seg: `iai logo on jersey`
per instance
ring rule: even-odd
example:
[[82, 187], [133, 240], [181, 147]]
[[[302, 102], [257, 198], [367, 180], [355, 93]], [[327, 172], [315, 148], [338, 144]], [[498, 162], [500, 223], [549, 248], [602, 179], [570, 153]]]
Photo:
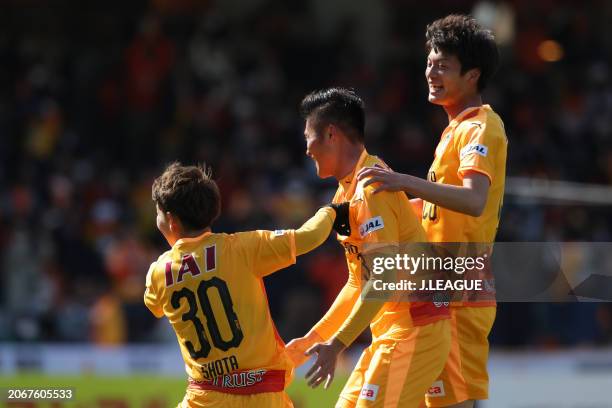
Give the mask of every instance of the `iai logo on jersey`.
[[460, 157], [462, 160], [465, 156], [473, 153], [481, 155], [481, 156], [486, 157], [488, 152], [488, 147], [484, 145], [478, 144], [472, 144], [464, 147], [460, 152]]
[[429, 397], [442, 397], [446, 395], [445, 393], [443, 381], [440, 380], [433, 383], [426, 394]]
[[361, 237], [363, 237], [370, 233], [374, 231], [379, 230], [384, 228], [384, 222], [381, 216], [378, 216], [367, 220], [362, 224], [360, 225], [359, 230]]
[[377, 385], [365, 383], [361, 391], [359, 399], [364, 399], [372, 401], [376, 400], [379, 388], [379, 386]]
[[285, 230], [275, 230], [274, 232], [274, 236], [281, 236], [285, 234]]

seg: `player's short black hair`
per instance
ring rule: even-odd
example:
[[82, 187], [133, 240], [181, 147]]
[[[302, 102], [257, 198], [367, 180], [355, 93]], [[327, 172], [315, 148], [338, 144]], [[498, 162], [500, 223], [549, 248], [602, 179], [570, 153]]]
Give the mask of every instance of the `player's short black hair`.
[[472, 16], [452, 14], [437, 20], [427, 26], [426, 31], [426, 49], [428, 53], [433, 49], [456, 56], [461, 64], [461, 73], [463, 74], [474, 67], [480, 69], [480, 76], [478, 82], [478, 90], [482, 91], [487, 85], [489, 80], [496, 71], [499, 61], [499, 55], [494, 36], [490, 30], [483, 29]]
[[310, 118], [316, 130], [319, 131], [326, 125], [333, 124], [341, 129], [353, 143], [363, 143], [365, 138], [365, 105], [362, 99], [357, 95], [353, 89], [349, 89], [338, 87], [314, 91], [304, 97], [300, 105], [300, 112], [304, 120]]
[[203, 166], [183, 166], [178, 162], [172, 162], [159, 177], [154, 180], [152, 190], [152, 198], [162, 211], [167, 211], [178, 217], [186, 230], [197, 230], [209, 227], [220, 214], [221, 202], [220, 193], [217, 185], [211, 177], [211, 171]]

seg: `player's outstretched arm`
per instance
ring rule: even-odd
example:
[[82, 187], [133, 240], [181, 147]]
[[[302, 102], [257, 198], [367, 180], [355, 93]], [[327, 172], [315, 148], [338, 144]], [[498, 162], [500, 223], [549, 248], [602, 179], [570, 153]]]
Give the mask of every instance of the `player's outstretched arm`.
[[298, 256], [311, 251], [322, 244], [330, 234], [332, 228], [336, 230], [346, 231], [349, 227], [348, 216], [348, 208], [349, 202], [337, 204], [331, 204], [321, 208], [316, 214], [302, 225], [299, 229], [295, 230], [296, 253]]
[[[315, 388], [324, 382], [324, 388], [328, 388], [333, 380], [337, 360], [339, 356], [367, 327], [385, 304], [388, 299], [376, 295], [376, 291], [373, 284], [375, 278], [371, 277], [365, 285], [361, 296], [369, 300], [364, 301], [358, 296], [349, 315], [345, 320], [336, 333], [327, 342], [318, 342], [310, 347], [304, 355], [308, 356], [316, 354], [317, 358], [313, 365], [306, 374], [309, 386]], [[397, 252], [396, 246], [390, 246], [386, 249]], [[387, 275], [383, 279], [391, 279]], [[391, 270], [386, 273], [392, 273]]]
[[318, 247], [326, 240], [330, 233], [336, 216], [334, 209], [329, 207], [320, 208], [315, 215], [308, 220], [299, 228], [295, 230], [295, 235], [296, 255], [302, 255], [311, 251]]
[[[351, 273], [349, 279], [326, 314], [310, 331], [306, 336], [291, 341], [286, 347], [289, 355], [297, 366], [302, 365], [310, 355], [316, 354], [317, 358], [312, 369], [308, 373], [310, 387], [316, 387], [324, 380], [326, 389], [333, 379], [333, 374], [337, 358], [342, 351], [355, 340], [360, 333], [366, 328], [381, 309], [388, 299], [377, 296], [373, 284], [375, 278], [371, 276], [365, 284], [362, 292], [358, 279]], [[384, 247], [378, 247], [376, 251], [385, 252], [391, 251], [396, 253], [398, 248], [394, 245], [388, 245]], [[360, 294], [367, 298], [365, 302], [360, 299]], [[393, 273], [393, 271], [388, 271], [384, 273]], [[385, 275], [385, 279], [392, 279]]]
[[296, 230], [279, 230], [275, 231], [259, 230], [232, 234], [237, 243], [237, 250], [242, 252], [252, 266], [251, 271], [259, 277], [264, 277], [296, 262], [296, 257], [311, 251], [322, 244], [327, 238], [332, 230], [342, 218], [343, 211], [339, 210], [339, 205], [326, 206], [318, 210], [317, 213]]
[[327, 389], [334, 379], [335, 368], [340, 355], [369, 324], [384, 305], [385, 301], [372, 301], [364, 302], [358, 298], [352, 312], [336, 335], [326, 342], [316, 343], [306, 351], [305, 356], [316, 355], [317, 357], [313, 365], [306, 374], [306, 378], [310, 387], [315, 388], [324, 382], [324, 388]]
[[481, 215], [486, 203], [490, 182], [489, 178], [485, 175], [474, 171], [467, 172], [463, 179], [463, 186], [458, 186], [432, 182], [411, 175], [398, 173], [388, 169], [376, 167], [364, 167], [358, 174], [358, 180], [364, 180], [364, 187], [378, 182], [374, 189], [374, 194], [383, 191], [404, 191], [411, 195], [445, 208], [476, 217]]

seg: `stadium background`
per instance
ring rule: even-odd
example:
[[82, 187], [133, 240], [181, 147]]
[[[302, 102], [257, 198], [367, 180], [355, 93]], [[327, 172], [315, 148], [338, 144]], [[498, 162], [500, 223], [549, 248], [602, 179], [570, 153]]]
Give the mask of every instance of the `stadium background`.
[[[612, 125], [612, 3], [605, 1], [509, 1], [505, 2], [437, 1], [433, 2], [321, 0], [293, 2], [259, 0], [95, 2], [4, 1], [0, 7], [0, 336], [0, 387], [22, 383], [43, 387], [61, 379], [76, 389], [83, 406], [94, 406], [110, 394], [126, 399], [126, 389], [138, 389], [146, 400], [147, 389], [174, 389], [159, 406], [176, 402], [185, 384], [179, 369], [158, 370], [160, 355], [181, 358], [166, 320], [156, 321], [142, 303], [145, 271], [166, 245], [156, 228], [150, 189], [153, 178], [172, 160], [211, 165], [223, 195], [223, 214], [214, 227], [215, 232], [296, 227], [332, 196], [335, 182], [317, 180], [312, 162], [304, 155], [303, 124], [296, 110], [301, 99], [310, 90], [335, 85], [354, 87], [367, 103], [367, 150], [384, 158], [395, 170], [425, 176], [447, 116], [426, 101], [424, 35], [425, 24], [451, 12], [471, 13], [497, 33], [502, 58], [500, 69], [484, 97], [504, 119], [509, 140], [508, 187], [497, 241], [611, 241]], [[542, 304], [500, 304], [491, 340], [494, 362], [525, 361], [525, 366], [512, 368], [517, 394], [530, 382], [551, 379], [553, 388], [564, 389], [556, 367], [572, 368], [584, 353], [593, 361], [607, 362], [596, 367], [597, 380], [612, 382], [612, 308], [610, 303]], [[272, 313], [284, 340], [303, 335], [327, 308], [344, 282], [346, 267], [340, 247], [331, 238], [325, 246], [300, 259], [297, 265], [266, 279]], [[543, 186], [529, 189], [530, 179], [563, 181], [551, 196]], [[294, 387], [302, 406], [315, 406], [299, 379]], [[122, 353], [145, 355], [129, 368], [120, 363]], [[98, 369], [94, 358], [111, 361], [118, 356], [117, 365]], [[59, 350], [75, 361], [74, 366], [52, 358]], [[591, 194], [581, 194], [578, 183], [597, 184]], [[170, 376], [173, 387], [164, 387], [156, 374]], [[319, 391], [316, 398], [330, 397]]]

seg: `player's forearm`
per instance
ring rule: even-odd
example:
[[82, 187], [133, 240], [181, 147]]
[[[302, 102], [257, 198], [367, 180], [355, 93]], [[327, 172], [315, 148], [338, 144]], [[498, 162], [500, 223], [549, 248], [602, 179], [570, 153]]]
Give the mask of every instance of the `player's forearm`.
[[317, 332], [314, 327], [304, 336], [304, 338], [309, 344], [308, 348], [309, 347], [316, 343], [326, 341], [326, 339]]
[[[357, 300], [349, 315], [334, 337], [343, 343], [347, 347], [354, 342], [357, 337], [366, 329], [375, 318], [387, 301], [394, 301], [395, 299], [391, 299], [391, 293], [381, 291], [376, 289], [375, 283], [379, 281], [388, 282], [395, 282], [397, 278], [397, 270], [390, 268], [370, 275], [363, 288], [361, 295]], [[378, 246], [374, 252], [369, 252], [363, 253], [363, 259], [368, 265], [373, 258], [383, 257], [389, 259], [394, 259], [398, 252], [398, 247], [395, 245]], [[371, 264], [369, 270], [372, 270]]]
[[298, 256], [311, 251], [321, 245], [326, 240], [330, 233], [336, 216], [335, 211], [329, 207], [324, 207], [319, 209], [316, 214], [302, 225], [299, 229], [295, 230], [295, 234], [296, 252]]
[[352, 309], [359, 297], [359, 288], [351, 285], [347, 283], [340, 292], [332, 305], [325, 315], [321, 319], [312, 329], [310, 332], [316, 332], [322, 339], [326, 341], [334, 335], [342, 325], [351, 312]]
[[486, 199], [486, 195], [483, 197], [475, 191], [469, 187], [450, 185], [432, 182], [410, 175], [405, 174], [402, 178], [403, 180], [403, 189], [411, 195], [439, 206], [450, 210], [474, 216], [479, 216], [482, 212]]
[[363, 301], [359, 298], [351, 313], [334, 337], [344, 344], [347, 347], [351, 345], [355, 340], [369, 325], [385, 304], [385, 301], [373, 300], [369, 300]]

